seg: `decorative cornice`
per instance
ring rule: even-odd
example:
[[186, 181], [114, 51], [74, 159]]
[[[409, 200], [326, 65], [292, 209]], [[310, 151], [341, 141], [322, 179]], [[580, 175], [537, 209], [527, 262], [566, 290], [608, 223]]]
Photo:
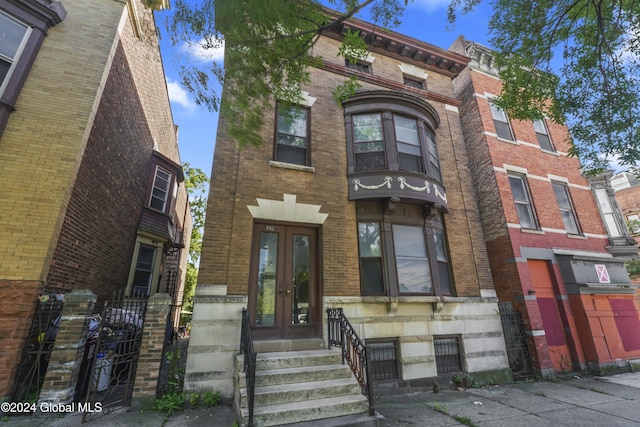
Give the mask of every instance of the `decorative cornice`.
[[358, 32], [363, 40], [368, 44], [371, 51], [387, 56], [395, 57], [403, 62], [413, 64], [452, 78], [458, 75], [470, 60], [464, 56], [435, 46], [392, 31], [384, 30], [370, 23], [353, 18], [337, 24], [322, 34], [340, 40], [346, 32]]
[[47, 28], [40, 28], [46, 32], [48, 28], [56, 25], [64, 20], [67, 14], [67, 13], [60, 1], [56, 0], [7, 0], [11, 3], [33, 16], [37, 19], [45, 24]]
[[403, 83], [361, 72], [339, 65], [322, 60], [320, 68], [341, 75], [346, 76], [357, 75], [359, 80], [389, 89], [401, 92], [409, 93], [424, 100], [428, 100], [440, 103], [452, 105], [457, 107], [461, 105], [461, 101], [457, 99], [441, 95], [440, 94], [404, 85]]

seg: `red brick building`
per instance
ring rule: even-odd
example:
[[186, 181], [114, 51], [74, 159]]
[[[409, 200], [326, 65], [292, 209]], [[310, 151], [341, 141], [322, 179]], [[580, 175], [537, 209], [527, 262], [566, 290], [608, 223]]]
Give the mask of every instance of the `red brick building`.
[[[613, 255], [629, 255], [638, 250], [623, 231], [609, 233], [603, 222], [594, 191], [598, 191], [580, 173], [579, 159], [566, 157], [569, 149], [567, 128], [547, 120], [534, 122], [510, 120], [504, 112], [492, 105], [491, 98], [500, 94], [502, 87], [491, 50], [460, 37], [450, 49], [470, 57], [470, 63], [453, 82], [455, 94], [461, 103], [460, 112], [471, 172], [474, 180], [495, 287], [499, 300], [510, 303], [522, 315], [533, 368], [542, 374], [588, 368], [601, 369], [640, 359], [640, 339], [637, 334], [640, 323], [633, 300], [635, 292], [624, 267], [624, 258]], [[608, 192], [597, 194], [608, 201]]]

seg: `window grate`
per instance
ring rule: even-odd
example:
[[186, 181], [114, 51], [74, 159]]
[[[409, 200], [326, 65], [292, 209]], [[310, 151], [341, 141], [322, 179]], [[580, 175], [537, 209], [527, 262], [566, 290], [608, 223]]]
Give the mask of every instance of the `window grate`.
[[440, 337], [434, 337], [434, 346], [437, 369], [437, 373], [440, 374], [463, 371], [462, 364], [460, 342], [460, 338], [457, 336], [442, 336]]
[[369, 373], [372, 381], [382, 380], [399, 379], [397, 340], [367, 340], [366, 346], [369, 353]]

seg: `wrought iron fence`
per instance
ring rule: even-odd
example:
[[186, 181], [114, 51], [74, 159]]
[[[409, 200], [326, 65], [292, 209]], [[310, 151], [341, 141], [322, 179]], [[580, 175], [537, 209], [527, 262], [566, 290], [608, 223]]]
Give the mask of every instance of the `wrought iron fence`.
[[253, 427], [254, 398], [255, 394], [255, 380], [256, 362], [257, 354], [254, 349], [250, 319], [247, 309], [243, 308], [242, 313], [242, 319], [241, 338], [240, 351], [243, 356], [244, 361], [243, 366], [243, 371], [245, 374], [247, 392], [248, 412], [249, 412], [248, 427]]
[[329, 347], [333, 346], [341, 348], [343, 362], [347, 361], [357, 380], [361, 387], [362, 392], [367, 396], [369, 404], [369, 414], [374, 416], [373, 394], [371, 378], [369, 371], [369, 365], [370, 363], [367, 348], [354, 329], [344, 314], [342, 308], [327, 308], [328, 324], [328, 339]]
[[514, 309], [511, 303], [507, 302], [499, 302], [499, 309], [509, 363], [514, 378], [524, 378], [532, 375], [532, 367], [527, 343], [527, 339], [521, 314]]
[[107, 301], [101, 314], [92, 320], [76, 392], [76, 396], [83, 398], [89, 408], [95, 408], [97, 401], [101, 403], [101, 412], [85, 412], [83, 416], [83, 422], [101, 415], [111, 412], [117, 408], [129, 406], [132, 397], [136, 370], [141, 344], [147, 301], [145, 297], [126, 297], [120, 293], [115, 295], [112, 301]]
[[14, 402], [37, 402], [53, 349], [64, 303], [64, 294], [52, 291], [42, 293], [38, 298], [33, 319], [22, 355], [22, 358], [17, 370], [16, 377], [10, 400]]

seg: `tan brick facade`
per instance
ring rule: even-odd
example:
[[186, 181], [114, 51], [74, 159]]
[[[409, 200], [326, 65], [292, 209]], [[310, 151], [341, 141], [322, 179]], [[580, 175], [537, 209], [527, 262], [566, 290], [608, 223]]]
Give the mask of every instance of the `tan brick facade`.
[[[153, 152], [157, 152], [175, 167], [174, 177], [181, 175], [176, 129], [171, 114], [153, 14], [142, 1], [124, 2], [109, 0], [94, 1], [65, 0], [49, 6], [63, 8], [62, 21], [49, 29], [16, 100], [15, 107], [0, 134], [0, 162], [3, 172], [0, 185], [0, 292], [9, 295], [17, 289], [24, 289], [23, 305], [13, 310], [2, 310], [1, 322], [9, 322], [17, 316], [21, 334], [14, 331], [2, 337], [0, 345], [11, 350], [0, 355], [3, 372], [0, 382], [0, 399], [11, 391], [13, 376], [20, 357], [27, 327], [37, 294], [44, 288], [92, 290], [99, 296], [97, 308], [116, 291], [126, 289], [130, 280], [142, 213], [149, 203], [148, 189], [153, 183]], [[179, 253], [177, 297], [182, 294], [191, 224], [185, 187], [180, 184], [168, 210], [161, 215], [167, 228], [184, 229], [186, 245]], [[162, 271], [166, 250], [160, 241], [157, 272]], [[2, 10], [12, 14], [14, 7], [5, 8], [6, 0], [0, 0]], [[152, 293], [164, 291], [164, 282], [158, 284]]]
[[[252, 266], [258, 262], [251, 245], [258, 238], [254, 224], [259, 223], [267, 231], [272, 226], [316, 226], [319, 230], [319, 284], [323, 310], [319, 310], [319, 322], [326, 322], [324, 308], [341, 306], [364, 339], [397, 339], [400, 346], [398, 362], [402, 367], [402, 379], [412, 381], [437, 376], [434, 340], [443, 335], [455, 335], [464, 343], [463, 370], [476, 373], [508, 371], [487, 252], [458, 109], [460, 104], [453, 96], [451, 79], [467, 61], [458, 55], [448, 56], [442, 68], [425, 66], [424, 62], [392, 53], [381, 47], [371, 49], [371, 75], [359, 74], [362, 89], [358, 94], [396, 97], [398, 103], [422, 105], [436, 117], [435, 133], [443, 187], [446, 192], [446, 210], [436, 203], [420, 201], [419, 197], [435, 197], [437, 182], [422, 178], [386, 177], [383, 170], [378, 180], [388, 179], [388, 187], [400, 191], [397, 186], [400, 179], [411, 179], [412, 196], [398, 193], [397, 200], [388, 196], [368, 196], [363, 200], [388, 206], [384, 219], [419, 216], [415, 223], [423, 225], [441, 212], [445, 227], [453, 295], [396, 295], [368, 296], [362, 292], [356, 198], [368, 191], [387, 191], [379, 182], [358, 188], [354, 174], [349, 175], [349, 119], [345, 108], [330, 93], [352, 73], [337, 54], [339, 43], [335, 36], [320, 38], [312, 51], [323, 58], [322, 66], [310, 70], [310, 82], [301, 89], [306, 93], [310, 117], [310, 163], [303, 167], [274, 160], [277, 102], [265, 115], [261, 146], [239, 149], [226, 133], [227, 123], [219, 121], [196, 297], [185, 386], [187, 390], [218, 389], [231, 396], [233, 371], [232, 352], [237, 348], [240, 305], [247, 303], [252, 310], [251, 294], [256, 292], [256, 285], [250, 277]], [[397, 38], [436, 57], [451, 54], [433, 46], [394, 34], [390, 38]], [[321, 220], [286, 220], [288, 212], [310, 210], [309, 205], [318, 210]], [[426, 77], [423, 90], [403, 85], [404, 69]], [[317, 338], [326, 339], [326, 325], [321, 325]], [[386, 224], [383, 232], [390, 233], [392, 225]], [[219, 331], [212, 346], [211, 334]], [[357, 25], [369, 25], [356, 20]]]

